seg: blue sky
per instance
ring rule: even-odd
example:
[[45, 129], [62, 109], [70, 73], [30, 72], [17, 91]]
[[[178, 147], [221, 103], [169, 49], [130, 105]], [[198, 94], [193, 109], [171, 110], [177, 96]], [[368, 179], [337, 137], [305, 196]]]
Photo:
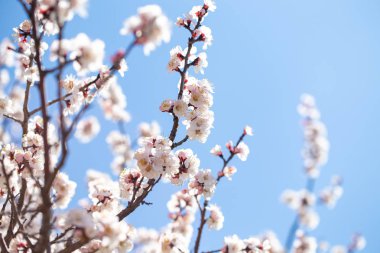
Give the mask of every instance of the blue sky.
[[[313, 234], [334, 244], [347, 244], [353, 232], [361, 232], [366, 236], [368, 245], [365, 252], [377, 252], [380, 247], [376, 228], [380, 225], [380, 196], [377, 184], [380, 180], [379, 142], [380, 138], [380, 77], [378, 69], [380, 65], [380, 38], [379, 21], [380, 2], [376, 0], [320, 0], [316, 1], [276, 0], [245, 0], [225, 1], [219, 0], [217, 11], [208, 16], [205, 24], [213, 28], [214, 42], [208, 51], [209, 66], [204, 77], [209, 79], [215, 86], [214, 106], [215, 118], [214, 128], [206, 144], [189, 143], [184, 146], [193, 148], [200, 158], [202, 167], [218, 171], [221, 165], [219, 160], [209, 155], [209, 149], [216, 144], [223, 144], [230, 139], [236, 140], [245, 124], [253, 125], [255, 136], [247, 140], [252, 152], [247, 162], [233, 161], [239, 170], [232, 182], [224, 181], [217, 191], [213, 201], [221, 207], [226, 219], [223, 230], [217, 232], [206, 231], [203, 242], [202, 250], [218, 249], [222, 244], [223, 236], [236, 233], [242, 238], [272, 229], [284, 240], [294, 214], [279, 202], [280, 193], [287, 188], [299, 189], [305, 184], [300, 153], [302, 145], [302, 132], [296, 110], [300, 95], [306, 92], [314, 95], [329, 133], [331, 148], [329, 163], [322, 169], [322, 175], [317, 184], [317, 190], [328, 184], [330, 177], [336, 174], [343, 176], [345, 193], [333, 211], [320, 208], [321, 224]], [[128, 98], [128, 108], [134, 120], [126, 127], [131, 136], [137, 136], [136, 126], [142, 121], [158, 120], [166, 137], [170, 131], [171, 117], [159, 112], [158, 107], [163, 99], [176, 97], [178, 76], [167, 72], [166, 67], [170, 49], [178, 44], [185, 47], [187, 33], [173, 26], [173, 36], [171, 42], [158, 48], [146, 58], [139, 47], [128, 59], [129, 69], [125, 78], [119, 80]], [[92, 39], [99, 38], [106, 42], [106, 51], [108, 56], [126, 45], [132, 38], [119, 36], [119, 31], [125, 18], [134, 14], [138, 7], [150, 3], [159, 3], [172, 22], [200, 1], [186, 0], [167, 1], [124, 0], [94, 1], [90, 2], [89, 17], [85, 19], [76, 18], [68, 27], [67, 36], [72, 37], [81, 32], [86, 32]], [[72, 139], [70, 159], [65, 169], [78, 183], [78, 199], [87, 195], [84, 177], [88, 168], [110, 171], [111, 154], [104, 140], [109, 130], [117, 128], [115, 124], [103, 121], [101, 133], [91, 144], [83, 145]], [[171, 193], [179, 189], [162, 183], [147, 199], [155, 205], [142, 207], [127, 220], [132, 224], [157, 228], [167, 224], [166, 205]], [[0, 37], [12, 34], [11, 28], [17, 26], [23, 19], [21, 8], [16, 1], [0, 1]], [[98, 109], [94, 107], [90, 112], [100, 116]]]

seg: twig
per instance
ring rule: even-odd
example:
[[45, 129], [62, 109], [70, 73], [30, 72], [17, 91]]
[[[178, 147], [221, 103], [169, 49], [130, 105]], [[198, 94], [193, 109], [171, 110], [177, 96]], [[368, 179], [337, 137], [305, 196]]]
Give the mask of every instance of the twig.
[[8, 253], [9, 253], [9, 251], [4, 241], [4, 239], [1, 233], [0, 234], [0, 244], [1, 252]]
[[173, 149], [181, 145], [186, 142], [189, 138], [189, 137], [187, 134], [181, 141], [174, 143], [173, 144], [171, 148]]
[[[201, 212], [201, 217], [200, 224], [198, 228], [197, 238], [195, 244], [194, 249], [194, 253], [198, 253], [199, 251], [200, 244], [204, 225], [206, 224], [205, 213], [206, 213], [206, 209], [208, 205], [208, 200], [204, 200], [203, 207], [201, 208], [198, 201], [197, 201], [199, 208]], [[236, 154], [235, 152], [230, 151], [230, 156], [226, 159], [223, 158], [223, 165], [219, 173], [217, 179], [216, 184], [217, 185], [222, 177], [224, 176], [223, 173], [220, 173], [224, 171], [222, 170], [226, 167]], [[239, 138], [235, 145], [233, 149], [237, 149], [236, 148], [243, 140], [246, 135], [244, 132]]]
[[[47, 107], [64, 100], [74, 94], [71, 91], [63, 96], [57, 98], [50, 101], [46, 104]], [[136, 42], [134, 39], [127, 47], [122, 58], [126, 58], [130, 53], [136, 44]], [[84, 85], [84, 86], [79, 89], [80, 91], [84, 91], [86, 89], [90, 86], [96, 83], [101, 77], [99, 73], [92, 81]], [[117, 62], [109, 68], [110, 73], [107, 80], [104, 81], [104, 83], [108, 81], [108, 79], [112, 77], [116, 71], [116, 67], [121, 63]], [[42, 106], [39, 107], [29, 112], [29, 115], [32, 115], [42, 110]]]
[[[191, 36], [188, 39], [188, 45], [186, 54], [184, 58], [184, 69], [179, 71], [181, 78], [180, 82], [180, 86], [177, 98], [179, 100], [181, 100], [183, 95], [184, 86], [188, 69], [188, 68], [192, 65], [188, 63], [191, 51], [192, 48], [194, 43], [195, 43], [200, 40], [198, 40], [193, 38], [193, 32], [201, 26], [202, 17], [199, 17], [196, 25], [193, 29], [189, 29], [191, 28], [185, 26], [189, 31]], [[173, 112], [173, 124], [172, 128], [170, 132], [169, 139], [173, 142], [174, 142], [177, 132], [179, 124], [179, 119]], [[206, 12], [207, 14], [207, 10], [205, 10]]]
[[12, 120], [16, 122], [21, 125], [22, 125], [23, 122], [21, 120], [17, 119], [14, 117], [10, 115], [4, 114], [3, 115], [4, 117]]

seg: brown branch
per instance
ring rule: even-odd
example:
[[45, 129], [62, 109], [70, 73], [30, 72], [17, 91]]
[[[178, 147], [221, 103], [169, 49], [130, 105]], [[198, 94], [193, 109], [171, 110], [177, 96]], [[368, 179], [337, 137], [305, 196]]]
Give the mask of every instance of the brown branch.
[[69, 245], [64, 249], [58, 252], [59, 253], [70, 253], [75, 251], [76, 250], [77, 250], [88, 243], [90, 240], [88, 239], [86, 239], [82, 241], [78, 241], [74, 243]]
[[215, 253], [220, 252], [223, 250], [221, 249], [216, 249], [218, 250], [214, 250], [203, 252], [201, 253]]
[[187, 134], [181, 141], [174, 143], [173, 144], [171, 148], [173, 149], [181, 145], [186, 142], [189, 138], [189, 137]]
[[[73, 58], [75, 59], [70, 59], [62, 62], [61, 61], [59, 65], [53, 68], [45, 70], [45, 74], [53, 73], [53, 72], [57, 71], [62, 72], [63, 68], [79, 59], [77, 58]], [[58, 34], [59, 38], [59, 44], [61, 44], [62, 38], [62, 37], [63, 36], [59, 35], [63, 33], [61, 32]], [[58, 52], [62, 51], [61, 50], [61, 45], [59, 45], [58, 48]], [[61, 31], [63, 30], [63, 26], [61, 26]]]
[[15, 202], [15, 197], [12, 190], [13, 190], [10, 185], [9, 182], [10, 175], [6, 172], [4, 162], [4, 156], [1, 160], [1, 168], [5, 178], [5, 182], [7, 189], [8, 193], [10, 197], [9, 199], [11, 204], [11, 223], [8, 228], [7, 235], [5, 236], [5, 240], [8, 244], [9, 243], [11, 238], [13, 238], [15, 234], [13, 234], [13, 229], [15, 226], [16, 221], [19, 227], [19, 232], [21, 229], [21, 232], [23, 236], [27, 242], [29, 246], [33, 246], [28, 236], [25, 232], [23, 225], [20, 220]]
[[135, 201], [130, 203], [127, 207], [118, 213], [117, 215], [120, 221], [122, 220], [130, 214], [138, 207], [145, 202], [145, 199], [152, 190], [155, 185], [160, 181], [161, 177], [161, 174], [160, 176], [157, 180], [153, 179], [148, 180], [148, 186], [145, 188], [144, 189], [143, 193], [138, 197], [137, 197]]
[[18, 119], [17, 119], [14, 117], [10, 115], [4, 114], [3, 115], [4, 117], [14, 121], [21, 125], [22, 125], [22, 121]]
[[[236, 154], [236, 153], [230, 151], [230, 155], [226, 160], [224, 157], [220, 157], [223, 159], [223, 166], [219, 172], [218, 175], [217, 180], [217, 184], [218, 184], [221, 178], [224, 177], [223, 170], [233, 158]], [[239, 138], [235, 145], [234, 145], [233, 149], [237, 149], [235, 148], [239, 145], [246, 135], [246, 134], [243, 133]]]
[[[200, 40], [198, 40], [193, 38], [193, 32], [201, 26], [202, 17], [199, 17], [196, 25], [193, 29], [189, 29], [191, 28], [185, 26], [190, 33], [190, 38], [188, 38], [188, 45], [186, 54], [184, 58], [184, 69], [179, 71], [181, 80], [180, 81], [180, 86], [177, 98], [179, 100], [181, 100], [183, 95], [184, 86], [188, 69], [192, 65], [188, 63], [190, 55], [194, 42], [195, 43]], [[173, 142], [174, 142], [177, 132], [179, 124], [179, 119], [173, 112], [173, 125], [171, 130], [170, 133], [169, 139]], [[207, 14], [207, 9], [206, 12]]]
[[45, 184], [41, 191], [42, 204], [41, 207], [42, 218], [41, 225], [39, 232], [39, 237], [37, 242], [33, 249], [34, 253], [45, 251], [49, 246], [49, 241], [51, 229], [51, 225], [52, 213], [51, 207], [52, 205], [50, 197], [50, 188], [46, 188], [46, 184], [50, 177], [50, 146], [48, 142], [48, 130], [49, 116], [47, 111], [46, 100], [45, 79], [45, 75], [42, 64], [41, 59], [40, 50], [41, 40], [42, 36], [38, 36], [38, 22], [35, 15], [36, 10], [37, 6], [37, 1], [32, 1], [30, 10], [27, 13], [32, 24], [32, 32], [31, 36], [35, 43], [34, 45], [36, 54], [35, 57], [35, 61], [38, 69], [39, 79], [38, 88], [41, 106], [42, 115], [43, 121], [43, 132], [42, 132], [44, 151], [44, 180]]
[[8, 253], [9, 253], [9, 251], [6, 245], [3, 237], [1, 233], [0, 234], [0, 244], [1, 252]]
[[75, 228], [74, 227], [70, 227], [66, 229], [60, 234], [59, 235], [57, 234], [56, 238], [50, 242], [50, 244], [54, 244], [58, 242], [58, 241], [64, 237], [71, 231]]
[[[57, 98], [50, 101], [46, 104], [47, 107], [64, 100], [74, 94], [71, 91], [63, 96]], [[110, 73], [108, 77], [104, 82], [105, 84], [108, 80], [108, 79], [112, 77], [117, 70], [117, 68], [116, 68], [120, 63], [120, 61], [112, 65], [109, 69]], [[78, 90], [83, 91], [86, 89], [90, 86], [96, 83], [101, 77], [99, 73], [92, 81], [86, 84]], [[128, 45], [124, 54], [122, 58], [120, 59], [126, 58], [130, 53], [136, 44], [135, 40]], [[42, 106], [39, 107], [29, 112], [29, 115], [32, 115], [42, 110]]]
[[203, 205], [203, 209], [202, 207], [201, 210], [200, 224], [198, 228], [198, 231], [195, 243], [194, 249], [194, 253], [198, 253], [199, 251], [200, 244], [203, 230], [204, 226], [206, 223], [206, 217], [205, 219], [206, 212], [206, 208], [208, 204], [208, 202], [209, 201], [205, 200]]
[[[198, 206], [201, 212], [201, 217], [196, 240], [194, 248], [194, 253], [198, 253], [199, 251], [200, 244], [204, 225], [206, 224], [205, 213], [206, 213], [206, 209], [208, 205], [208, 200], [204, 200], [203, 207], [201, 208], [199, 203], [197, 199]], [[222, 170], [226, 167], [236, 154], [235, 152], [230, 152], [230, 156], [226, 159], [222, 158], [223, 160], [223, 165], [219, 173], [217, 179], [216, 184], [217, 185], [222, 177], [224, 177], [223, 173], [220, 173], [224, 171]], [[234, 149], [239, 145], [246, 135], [243, 131], [243, 134], [240, 136], [233, 149]]]

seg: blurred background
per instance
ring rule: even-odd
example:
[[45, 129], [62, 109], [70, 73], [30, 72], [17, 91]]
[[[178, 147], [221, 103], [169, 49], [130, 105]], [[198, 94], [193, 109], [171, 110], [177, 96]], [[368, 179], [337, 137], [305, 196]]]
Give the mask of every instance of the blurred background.
[[[380, 139], [380, 77], [378, 68], [380, 64], [380, 2], [376, 0], [326, 0], [312, 1], [244, 0], [226, 1], [218, 0], [216, 12], [209, 15], [204, 24], [212, 28], [214, 39], [213, 45], [207, 50], [209, 65], [204, 74], [196, 77], [209, 79], [215, 86], [214, 103], [215, 121], [213, 131], [205, 145], [189, 141], [183, 147], [192, 148], [201, 159], [201, 167], [210, 168], [216, 173], [222, 165], [220, 160], [210, 155], [209, 150], [216, 144], [224, 145], [227, 140], [236, 140], [246, 124], [252, 125], [255, 133], [254, 137], [245, 139], [252, 151], [246, 163], [236, 159], [231, 163], [239, 169], [232, 181], [224, 180], [217, 190], [212, 202], [220, 206], [225, 216], [224, 228], [218, 232], [206, 230], [202, 243], [202, 250], [213, 250], [222, 247], [224, 235], [236, 234], [243, 238], [270, 230], [275, 231], [283, 243], [295, 214], [279, 202], [279, 197], [284, 189], [301, 189], [305, 184], [300, 151], [303, 144], [303, 135], [296, 109], [300, 95], [306, 92], [314, 95], [328, 131], [331, 148], [329, 162], [322, 168], [321, 176], [316, 185], [317, 191], [329, 184], [332, 175], [341, 175], [344, 180], [344, 194], [335, 209], [317, 208], [321, 219], [320, 226], [311, 233], [321, 240], [327, 240], [333, 244], [347, 244], [355, 232], [363, 233], [367, 240], [367, 247], [363, 252], [378, 252], [380, 245], [377, 229], [380, 224], [380, 192], [377, 185], [380, 181], [379, 143]], [[158, 108], [163, 99], [177, 97], [178, 74], [167, 72], [166, 67], [170, 49], [178, 44], [186, 48], [187, 32], [174, 26], [171, 42], [161, 46], [148, 56], [144, 56], [141, 48], [134, 50], [128, 59], [129, 70], [124, 78], [118, 78], [128, 99], [128, 110], [132, 115], [132, 121], [125, 127], [133, 140], [138, 135], [137, 126], [143, 121], [150, 122], [155, 119], [160, 123], [163, 135], [169, 136], [172, 120], [169, 115], [161, 113]], [[89, 18], [83, 19], [77, 17], [67, 26], [66, 37], [70, 38], [81, 32], [87, 33], [91, 39], [100, 38], [106, 42], [107, 63], [112, 54], [129, 43], [133, 38], [118, 35], [124, 19], [136, 13], [138, 6], [153, 3], [158, 3], [173, 22], [202, 1], [186, 0], [167, 1], [123, 0], [98, 1], [89, 0]], [[71, 152], [65, 171], [78, 183], [77, 194], [71, 206], [76, 206], [78, 200], [87, 196], [85, 178], [86, 170], [90, 168], [111, 173], [110, 163], [113, 157], [104, 139], [110, 130], [117, 129], [117, 125], [104, 119], [98, 107], [94, 106], [88, 114], [98, 115], [102, 126], [100, 134], [89, 144], [82, 144], [73, 139], [70, 144]], [[154, 205], [141, 207], [126, 221], [136, 226], [159, 228], [168, 223], [166, 204], [171, 194], [181, 188], [166, 184], [160, 184], [147, 199]], [[0, 5], [0, 37], [11, 37], [13, 27], [17, 27], [24, 19], [21, 6], [15, 1], [1, 0]]]

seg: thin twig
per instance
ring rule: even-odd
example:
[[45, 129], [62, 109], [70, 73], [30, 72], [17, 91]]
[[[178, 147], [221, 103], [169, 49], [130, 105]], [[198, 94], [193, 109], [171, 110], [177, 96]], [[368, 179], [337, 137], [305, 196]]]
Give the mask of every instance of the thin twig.
[[14, 121], [21, 125], [22, 125], [23, 122], [21, 120], [17, 119], [14, 117], [10, 115], [4, 114], [3, 115], [4, 117]]

